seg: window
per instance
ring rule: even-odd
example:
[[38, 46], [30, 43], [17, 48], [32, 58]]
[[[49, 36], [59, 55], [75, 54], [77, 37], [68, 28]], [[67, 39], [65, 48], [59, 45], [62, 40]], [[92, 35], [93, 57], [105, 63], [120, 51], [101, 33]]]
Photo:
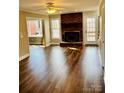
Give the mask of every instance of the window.
[[27, 20], [28, 34], [29, 37], [43, 37], [42, 28], [42, 21], [40, 20]]
[[95, 27], [96, 29], [95, 24], [95, 18], [87, 18], [87, 41], [95, 41], [96, 38], [95, 37], [96, 33], [94, 32], [96, 32]]
[[52, 19], [51, 22], [51, 28], [52, 34], [52, 38], [54, 39], [58, 38], [56, 39], [60, 39], [60, 20], [58, 19]]

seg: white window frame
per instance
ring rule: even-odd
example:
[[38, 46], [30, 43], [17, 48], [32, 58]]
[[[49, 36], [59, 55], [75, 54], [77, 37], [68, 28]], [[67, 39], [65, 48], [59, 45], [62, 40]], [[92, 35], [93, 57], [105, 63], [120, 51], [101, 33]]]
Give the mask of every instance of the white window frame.
[[[28, 33], [28, 37], [43, 37], [43, 28], [42, 19], [40, 18], [27, 17], [27, 21], [26, 19], [27, 23], [27, 27]], [[40, 30], [42, 34], [40, 35], [31, 35], [30, 26], [29, 28], [30, 24], [29, 26], [29, 21], [34, 21], [32, 20], [37, 21], [37, 20], [40, 21], [40, 25], [39, 23], [40, 27], [38, 29]]]
[[[87, 25], [86, 28], [87, 26], [87, 31], [86, 35], [87, 39], [87, 42], [95, 42], [96, 40], [96, 21], [95, 17], [88, 17], [86, 23], [87, 21]], [[89, 23], [88, 21], [89, 19]], [[92, 22], [91, 23], [91, 21], [92, 21]], [[94, 39], [93, 40], [93, 38], [94, 38]]]
[[[59, 39], [60, 41], [61, 37], [61, 30], [60, 19], [58, 18], [53, 18], [50, 20], [51, 28], [51, 39]], [[59, 36], [58, 37], [54, 37], [53, 34], [53, 25], [52, 21], [54, 20], [58, 20], [59, 22], [58, 21], [59, 25], [58, 29], [59, 31]]]

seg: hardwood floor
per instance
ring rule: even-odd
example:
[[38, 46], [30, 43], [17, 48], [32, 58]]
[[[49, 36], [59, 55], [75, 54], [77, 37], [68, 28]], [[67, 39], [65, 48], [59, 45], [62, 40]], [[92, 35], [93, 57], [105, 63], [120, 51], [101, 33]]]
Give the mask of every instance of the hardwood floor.
[[52, 46], [45, 48], [43, 48], [39, 46], [31, 46], [30, 49], [30, 58], [28, 58], [24, 60], [19, 63], [19, 89], [20, 93], [104, 93], [104, 84], [102, 67], [100, 65], [98, 54], [97, 47], [92, 47], [94, 46], [88, 47], [89, 46], [82, 48], [84, 49], [78, 48], [63, 48], [59, 46]]

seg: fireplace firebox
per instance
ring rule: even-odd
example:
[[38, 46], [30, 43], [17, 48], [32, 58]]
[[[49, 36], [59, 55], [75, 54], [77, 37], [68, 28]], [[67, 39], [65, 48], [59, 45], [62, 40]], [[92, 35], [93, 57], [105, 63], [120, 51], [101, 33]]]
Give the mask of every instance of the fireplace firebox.
[[71, 32], [70, 31], [66, 31], [64, 34], [64, 41], [67, 42], [80, 42], [80, 32], [79, 31], [75, 31]]

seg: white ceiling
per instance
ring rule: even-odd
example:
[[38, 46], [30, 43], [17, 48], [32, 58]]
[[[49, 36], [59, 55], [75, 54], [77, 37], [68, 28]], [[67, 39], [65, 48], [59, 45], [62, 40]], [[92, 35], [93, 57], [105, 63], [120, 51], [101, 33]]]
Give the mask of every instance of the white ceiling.
[[64, 10], [56, 12], [59, 13], [65, 13], [74, 12], [87, 11], [94, 10], [98, 9], [99, 1], [101, 0], [19, 0], [19, 9], [22, 10], [34, 13], [43, 14], [47, 14], [46, 9], [46, 3], [51, 2], [55, 3], [55, 6], [60, 8], [64, 8], [62, 9]]

